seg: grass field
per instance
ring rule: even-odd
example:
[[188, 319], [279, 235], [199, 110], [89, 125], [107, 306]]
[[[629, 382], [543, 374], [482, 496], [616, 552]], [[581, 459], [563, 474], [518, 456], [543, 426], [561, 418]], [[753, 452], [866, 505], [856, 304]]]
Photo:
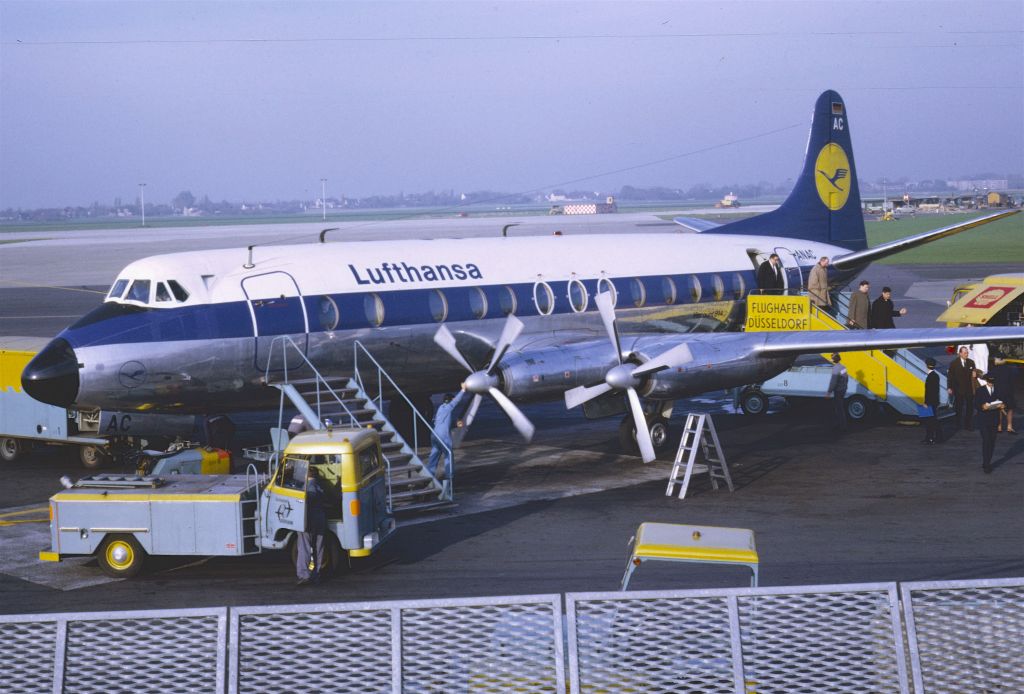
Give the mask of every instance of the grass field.
[[[937, 241], [916, 249], [897, 254], [879, 262], [883, 264], [953, 264], [976, 263], [1020, 263], [1024, 271], [1024, 212], [1008, 218]], [[871, 246], [969, 220], [983, 215], [977, 213], [959, 213], [946, 215], [923, 214], [890, 222], [867, 222], [866, 227], [869, 244]]]

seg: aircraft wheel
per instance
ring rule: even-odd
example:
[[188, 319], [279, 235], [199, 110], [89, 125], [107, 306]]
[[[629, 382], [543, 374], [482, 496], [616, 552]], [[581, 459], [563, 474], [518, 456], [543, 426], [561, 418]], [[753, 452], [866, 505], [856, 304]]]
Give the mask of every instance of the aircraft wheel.
[[[639, 448], [636, 439], [636, 430], [632, 414], [624, 416], [619, 426], [619, 441], [622, 452], [629, 455], [639, 455]], [[667, 420], [660, 416], [656, 416], [647, 420], [653, 446], [656, 453], [663, 451], [668, 446], [670, 431]]]
[[25, 446], [18, 439], [10, 437], [4, 437], [0, 439], [0, 458], [5, 462], [13, 462], [19, 459], [25, 451]]
[[83, 466], [88, 469], [97, 469], [109, 463], [111, 459], [110, 454], [104, 449], [94, 445], [84, 445], [79, 448], [79, 454], [80, 460]]
[[870, 407], [868, 399], [860, 395], [853, 395], [846, 399], [845, 405], [847, 417], [851, 420], [856, 421], [864, 420], [869, 415]]
[[142, 570], [146, 556], [145, 552], [133, 536], [124, 534], [106, 536], [99, 548], [98, 555], [99, 564], [104, 573], [115, 578], [130, 578], [136, 575]]
[[748, 389], [743, 392], [740, 397], [740, 407], [745, 414], [752, 415], [760, 415], [766, 413], [769, 405], [767, 396], [761, 391], [754, 389]]

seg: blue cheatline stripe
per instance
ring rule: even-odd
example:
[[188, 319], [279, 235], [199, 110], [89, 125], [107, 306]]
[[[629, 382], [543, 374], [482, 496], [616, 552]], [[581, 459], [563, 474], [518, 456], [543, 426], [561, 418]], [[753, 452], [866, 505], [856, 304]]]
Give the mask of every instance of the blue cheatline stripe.
[[[188, 307], [145, 310], [118, 315], [67, 329], [60, 334], [75, 347], [188, 340], [207, 340], [252, 337], [254, 333], [248, 301], [237, 301]], [[437, 323], [433, 310], [439, 305], [436, 288], [303, 296], [311, 332], [322, 332], [337, 320], [336, 330], [364, 329], [371, 325], [367, 317], [367, 303], [378, 297], [383, 305], [383, 328]], [[632, 278], [609, 278], [618, 293], [618, 307], [623, 309], [636, 307], [637, 280], [643, 283], [644, 307], [666, 306], [674, 284], [675, 305], [734, 300], [740, 296], [740, 283], [743, 296], [756, 286], [754, 270]], [[537, 316], [533, 282], [507, 285], [458, 286], [440, 289], [447, 304], [446, 322], [471, 321], [480, 318], [503, 318], [509, 288], [515, 294], [517, 316]], [[302, 332], [302, 312], [297, 297], [256, 308], [261, 337]], [[553, 316], [574, 313], [568, 297], [570, 280], [548, 281], [554, 297]], [[596, 313], [594, 298], [598, 292], [599, 279], [580, 279], [587, 292], [586, 313]], [[478, 286], [486, 298], [486, 313], [479, 315], [473, 311]], [[693, 276], [699, 280], [700, 296], [698, 303], [692, 299]], [[715, 298], [716, 276], [721, 278], [723, 292], [721, 300]]]

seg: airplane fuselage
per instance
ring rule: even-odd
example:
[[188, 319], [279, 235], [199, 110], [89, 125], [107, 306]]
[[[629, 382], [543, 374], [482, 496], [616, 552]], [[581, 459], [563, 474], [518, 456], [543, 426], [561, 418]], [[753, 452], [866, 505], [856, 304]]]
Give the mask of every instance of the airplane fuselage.
[[[510, 312], [527, 326], [501, 365], [505, 393], [522, 400], [557, 398], [568, 388], [598, 380], [616, 361], [613, 349], [600, 339], [604, 331], [593, 300], [599, 291], [612, 291], [623, 332], [631, 335], [622, 347], [641, 359], [670, 334], [735, 332], [742, 325], [745, 296], [754, 288], [757, 255], [780, 253], [789, 287], [801, 287], [817, 257], [846, 251], [828, 244], [796, 239], [673, 233], [311, 244], [243, 249], [178, 253], [140, 259], [120, 273], [105, 304], [59, 334], [78, 364], [75, 393], [64, 392], [77, 407], [202, 413], [271, 406], [277, 393], [264, 385], [267, 378], [308, 376], [300, 351], [325, 375], [352, 374], [355, 341], [361, 342], [407, 392], [426, 394], [451, 389], [465, 377], [464, 369], [444, 356], [431, 339], [442, 322], [483, 362]], [[748, 340], [731, 355], [729, 341], [696, 339], [692, 340], [693, 367], [659, 375], [648, 384], [645, 395], [675, 397], [757, 381], [787, 368], [789, 359], [750, 360]], [[699, 364], [708, 364], [708, 378], [700, 378]]]

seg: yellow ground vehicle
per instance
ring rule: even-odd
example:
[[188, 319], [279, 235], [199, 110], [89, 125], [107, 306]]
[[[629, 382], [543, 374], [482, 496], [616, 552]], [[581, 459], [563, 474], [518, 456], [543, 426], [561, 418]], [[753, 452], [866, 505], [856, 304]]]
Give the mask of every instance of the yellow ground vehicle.
[[[955, 288], [949, 307], [936, 320], [952, 328], [968, 326], [1024, 326], [1024, 273], [1008, 273], [989, 276], [982, 280], [960, 285]], [[993, 344], [994, 351], [1013, 361], [1024, 361], [1024, 342]]]
[[285, 449], [282, 463], [268, 476], [257, 474], [254, 465], [246, 475], [209, 475], [187, 474], [132, 476], [108, 474], [86, 477], [50, 498], [51, 550], [40, 553], [40, 560], [55, 561], [70, 555], [96, 555], [104, 572], [115, 577], [130, 577], [140, 572], [148, 555], [209, 556], [236, 556], [287, 547], [296, 534], [306, 530], [306, 482], [310, 475], [318, 475], [330, 501], [324, 572], [328, 573], [341, 562], [343, 550], [351, 557], [369, 556], [396, 528], [389, 506], [386, 471], [377, 432], [372, 429], [330, 429], [299, 434]]

